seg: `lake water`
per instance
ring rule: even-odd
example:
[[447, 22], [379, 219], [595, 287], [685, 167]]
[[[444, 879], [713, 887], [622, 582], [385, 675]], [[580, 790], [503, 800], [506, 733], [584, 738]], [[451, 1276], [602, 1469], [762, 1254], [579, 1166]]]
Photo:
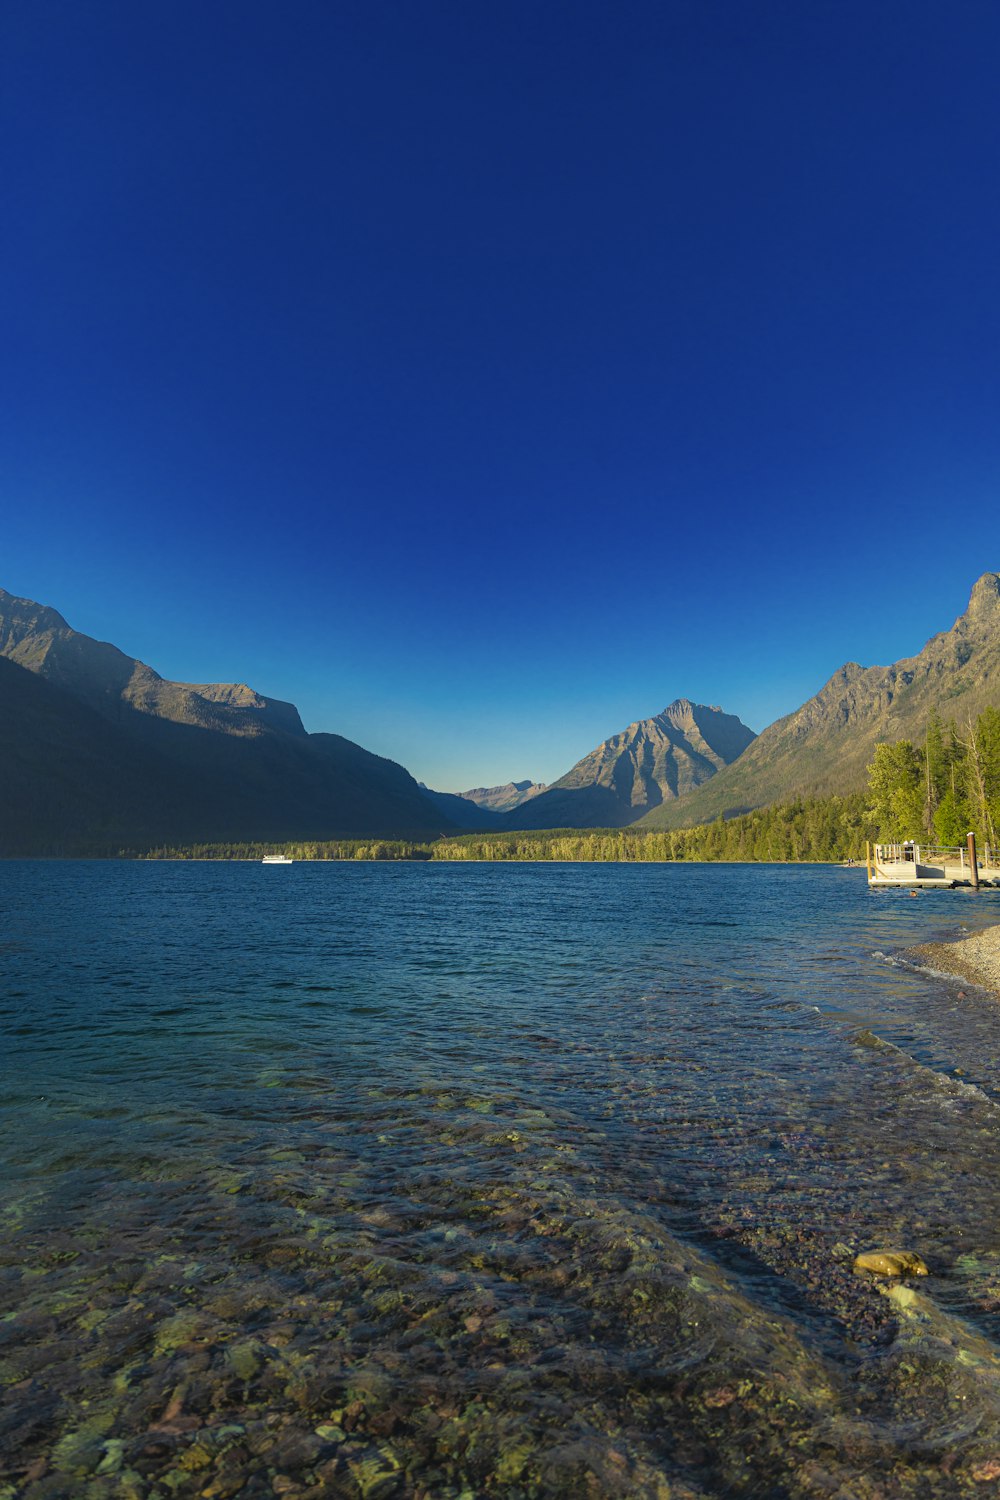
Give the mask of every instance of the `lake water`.
[[[0, 1099], [0, 1378], [0, 1500], [49, 1497], [506, 1497], [939, 1496], [994, 1493], [1000, 1481], [1000, 1011], [996, 1000], [897, 962], [907, 945], [1000, 921], [1000, 893], [869, 894], [863, 871], [783, 866], [34, 863], [0, 863], [3, 1071]], [[895, 1300], [850, 1268], [857, 1250], [900, 1246], [919, 1251], [933, 1273]]]

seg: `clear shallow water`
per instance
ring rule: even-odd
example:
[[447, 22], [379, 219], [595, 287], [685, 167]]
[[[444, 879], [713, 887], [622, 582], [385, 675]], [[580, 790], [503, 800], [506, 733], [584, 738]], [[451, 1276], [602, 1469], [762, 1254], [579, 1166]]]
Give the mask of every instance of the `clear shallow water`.
[[[862, 872], [808, 867], [1, 863], [0, 1368], [0, 1496], [484, 1496], [934, 1496], [990, 1493], [1000, 1479], [1000, 1016], [998, 1002], [893, 961], [908, 944], [1000, 921], [1000, 899], [988, 893], [869, 894]], [[857, 1249], [915, 1248], [934, 1273], [904, 1307], [849, 1269]]]

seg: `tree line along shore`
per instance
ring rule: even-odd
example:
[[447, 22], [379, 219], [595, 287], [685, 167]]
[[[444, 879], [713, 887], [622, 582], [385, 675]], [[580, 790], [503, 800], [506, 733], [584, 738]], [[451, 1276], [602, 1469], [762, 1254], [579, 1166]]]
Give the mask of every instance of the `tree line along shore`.
[[756, 811], [725, 821], [675, 831], [635, 832], [627, 829], [476, 833], [425, 842], [386, 839], [208, 844], [149, 850], [140, 858], [260, 860], [266, 854], [282, 853], [303, 861], [377, 861], [530, 862], [817, 861], [840, 861], [863, 849], [868, 824], [863, 793], [851, 797], [808, 800]]
[[863, 859], [866, 841], [925, 837], [946, 845], [958, 845], [971, 828], [984, 844], [995, 845], [1000, 824], [1000, 711], [988, 707], [976, 721], [961, 726], [932, 715], [922, 745], [906, 740], [879, 744], [869, 765], [867, 792], [779, 803], [691, 828], [649, 832], [626, 829], [480, 832], [427, 841], [364, 839], [220, 842], [117, 852], [121, 855], [150, 859], [255, 860], [280, 852], [300, 861], [671, 862], [839, 862]]

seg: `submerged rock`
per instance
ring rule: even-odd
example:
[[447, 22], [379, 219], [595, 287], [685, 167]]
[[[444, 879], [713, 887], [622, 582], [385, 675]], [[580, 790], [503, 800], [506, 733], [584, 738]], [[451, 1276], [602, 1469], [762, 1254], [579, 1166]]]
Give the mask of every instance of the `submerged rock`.
[[889, 1277], [924, 1276], [929, 1274], [927, 1266], [920, 1256], [910, 1251], [872, 1251], [859, 1254], [854, 1260], [854, 1271], [864, 1271]]

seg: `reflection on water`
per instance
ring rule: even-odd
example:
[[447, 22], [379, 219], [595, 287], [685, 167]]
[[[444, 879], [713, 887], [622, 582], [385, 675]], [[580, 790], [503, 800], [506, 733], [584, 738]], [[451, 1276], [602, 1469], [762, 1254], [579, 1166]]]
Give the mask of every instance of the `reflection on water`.
[[[0, 1146], [5, 1188], [0, 1226], [0, 1500], [65, 1496], [605, 1497], [984, 1495], [1000, 1476], [1000, 1015], [996, 1002], [890, 961], [907, 944], [1000, 920], [1000, 900], [956, 891], [912, 902], [867, 892], [863, 872], [803, 867], [9, 864], [0, 866], [4, 1054]], [[933, 1276], [891, 1297], [850, 1270], [857, 1249], [895, 1246], [919, 1250]]]

